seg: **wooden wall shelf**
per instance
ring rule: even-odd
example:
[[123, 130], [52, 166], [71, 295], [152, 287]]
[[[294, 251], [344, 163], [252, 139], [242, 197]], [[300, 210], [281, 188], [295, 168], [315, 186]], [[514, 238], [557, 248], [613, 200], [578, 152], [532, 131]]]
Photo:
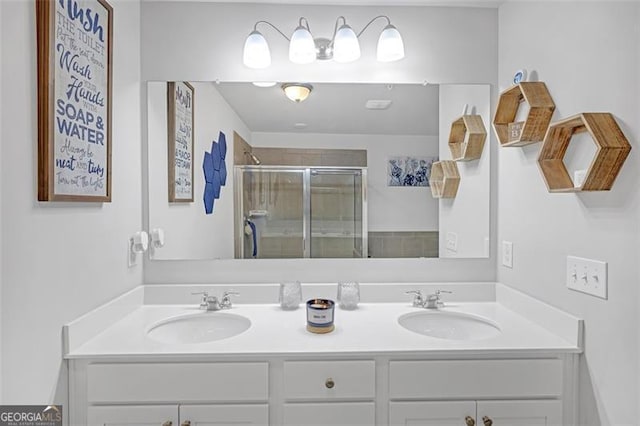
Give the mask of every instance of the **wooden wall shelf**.
[[469, 161], [477, 159], [481, 157], [487, 134], [481, 115], [463, 115], [452, 122], [448, 143], [454, 161]]
[[432, 195], [435, 198], [453, 198], [456, 196], [460, 180], [460, 176], [456, 161], [444, 160], [442, 161], [434, 162], [432, 165], [429, 181], [431, 189]]
[[[501, 146], [507, 147], [514, 146], [523, 146], [543, 140], [555, 109], [555, 105], [544, 82], [522, 82], [503, 91], [500, 95], [493, 122], [493, 127]], [[519, 108], [523, 101], [529, 105], [529, 112], [525, 121], [521, 122], [514, 122]]]
[[[538, 159], [538, 163], [549, 192], [570, 192], [610, 190], [631, 149], [630, 145], [611, 113], [582, 113], [554, 123], [549, 128], [541, 149]], [[586, 173], [582, 185], [576, 187], [567, 170], [564, 159], [568, 147], [573, 135], [588, 132], [596, 146], [596, 152]]]

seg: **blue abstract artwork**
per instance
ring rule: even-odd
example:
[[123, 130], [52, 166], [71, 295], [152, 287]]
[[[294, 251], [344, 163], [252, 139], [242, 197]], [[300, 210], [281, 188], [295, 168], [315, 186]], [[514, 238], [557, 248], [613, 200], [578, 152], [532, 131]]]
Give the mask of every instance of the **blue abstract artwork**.
[[214, 139], [211, 145], [211, 152], [204, 151], [203, 170], [205, 181], [205, 185], [203, 197], [204, 206], [206, 214], [213, 214], [214, 206], [215, 199], [219, 199], [221, 194], [221, 187], [226, 185], [227, 176], [227, 172], [225, 159], [227, 151], [226, 137], [224, 133], [220, 131], [217, 143]]
[[387, 186], [400, 186], [423, 187], [430, 186], [428, 180], [433, 162], [438, 161], [438, 157], [424, 157], [402, 156], [388, 157], [387, 168]]

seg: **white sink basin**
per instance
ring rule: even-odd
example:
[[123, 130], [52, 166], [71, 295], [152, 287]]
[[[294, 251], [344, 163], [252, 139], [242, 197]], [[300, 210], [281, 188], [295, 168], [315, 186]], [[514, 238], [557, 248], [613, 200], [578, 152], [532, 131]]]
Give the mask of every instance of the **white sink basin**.
[[209, 312], [200, 313], [171, 318], [161, 321], [155, 324], [147, 330], [147, 335], [152, 339], [160, 342], [173, 344], [178, 343], [184, 344], [195, 343], [204, 343], [228, 338], [239, 334], [247, 330], [251, 325], [251, 321], [246, 317], [231, 313]]
[[479, 340], [499, 336], [501, 331], [497, 325], [486, 319], [468, 314], [438, 311], [424, 311], [405, 314], [398, 318], [398, 323], [406, 329], [416, 333], [436, 338], [458, 340]]

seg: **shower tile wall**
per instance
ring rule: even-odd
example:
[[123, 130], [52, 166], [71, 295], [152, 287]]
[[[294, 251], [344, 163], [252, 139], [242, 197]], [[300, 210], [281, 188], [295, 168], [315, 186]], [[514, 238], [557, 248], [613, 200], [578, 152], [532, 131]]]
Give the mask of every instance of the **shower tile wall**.
[[260, 159], [263, 165], [313, 166], [346, 167], [367, 167], [367, 150], [361, 150], [323, 149], [305, 149], [283, 148], [263, 148], [253, 147], [251, 151], [254, 154]]
[[368, 251], [369, 257], [378, 258], [404, 258], [427, 257], [439, 257], [438, 243], [439, 235], [438, 231], [425, 231], [423, 232], [368, 232]]

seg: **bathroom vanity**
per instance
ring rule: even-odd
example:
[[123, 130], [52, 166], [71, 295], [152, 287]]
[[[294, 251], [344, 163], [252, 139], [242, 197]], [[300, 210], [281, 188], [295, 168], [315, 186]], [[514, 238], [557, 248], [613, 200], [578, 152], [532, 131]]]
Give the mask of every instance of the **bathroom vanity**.
[[[577, 360], [581, 350], [582, 321], [500, 284], [478, 283], [474, 284], [399, 284], [392, 286], [361, 284], [363, 302], [355, 311], [336, 310], [336, 331], [321, 336], [305, 331], [305, 308], [284, 312], [277, 304], [261, 302], [276, 299], [277, 285], [266, 285], [255, 291], [244, 288], [239, 291], [254, 303], [235, 303], [231, 309], [214, 312], [199, 311], [197, 301], [190, 293], [205, 288], [215, 293], [232, 287], [224, 286], [142, 286], [64, 327], [66, 358], [69, 363], [70, 394], [69, 413], [70, 425], [195, 425], [199, 424], [296, 425], [568, 425], [576, 423]], [[428, 292], [437, 287], [455, 290], [439, 311], [413, 307], [403, 291], [420, 288]], [[303, 285], [303, 292], [329, 298], [335, 285]]]

